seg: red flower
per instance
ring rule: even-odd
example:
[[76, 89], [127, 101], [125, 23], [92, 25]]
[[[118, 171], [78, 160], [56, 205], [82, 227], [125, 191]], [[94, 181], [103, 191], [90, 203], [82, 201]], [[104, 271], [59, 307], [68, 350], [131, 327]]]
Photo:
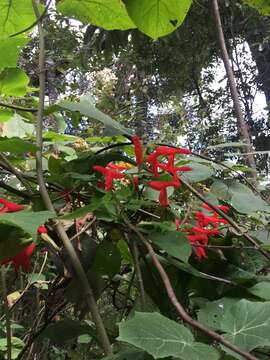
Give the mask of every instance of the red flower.
[[[218, 205], [217, 208], [226, 213], [229, 211], [229, 206], [223, 205]], [[207, 210], [210, 211], [214, 212], [214, 211], [209, 205], [205, 204], [203, 204], [202, 207]]]
[[[151, 165], [152, 171], [155, 177], [159, 176], [158, 169], [158, 168], [162, 168], [167, 171], [174, 173], [178, 171], [191, 171], [189, 170], [175, 170], [174, 163], [175, 155], [178, 154], [190, 154], [190, 150], [181, 148], [174, 148], [166, 146], [158, 146], [149, 156], [148, 154], [147, 160]], [[158, 160], [159, 156], [163, 156], [167, 157], [168, 162], [164, 164], [165, 163], [159, 163]]]
[[47, 230], [45, 226], [40, 226], [38, 229], [37, 233], [40, 234], [44, 233], [47, 234]]
[[11, 202], [8, 201], [2, 198], [0, 198], [0, 204], [4, 204], [3, 205], [0, 209], [0, 213], [13, 212], [15, 212], [20, 211], [24, 209], [24, 206]]
[[106, 167], [107, 168], [114, 170], [123, 171], [127, 169], [128, 167], [121, 164], [122, 165], [118, 164], [109, 163]]
[[125, 177], [125, 174], [120, 173], [116, 171], [112, 170], [107, 167], [103, 167], [98, 165], [93, 166], [93, 168], [94, 170], [99, 172], [103, 174], [105, 178], [105, 190], [107, 191], [111, 189], [113, 189], [113, 180], [116, 179], [121, 179]]
[[132, 137], [132, 141], [135, 149], [136, 162], [138, 166], [142, 165], [143, 163], [143, 151], [141, 143], [141, 138], [136, 135]]
[[[16, 271], [20, 268], [21, 266], [24, 271], [29, 271], [30, 267], [30, 263], [31, 257], [36, 247], [36, 243], [31, 243], [31, 244], [27, 246], [24, 250], [15, 255], [16, 256], [6, 258], [0, 262], [3, 265], [10, 263], [13, 263]], [[4, 205], [0, 210], [0, 213], [16, 212], [24, 209], [24, 206], [15, 203], [9, 202], [1, 197], [0, 202], [0, 203]], [[38, 234], [43, 233], [47, 233], [45, 226], [40, 226], [37, 232]]]
[[[221, 235], [223, 233], [219, 229], [220, 223], [227, 223], [226, 220], [219, 217], [218, 213], [213, 210], [207, 204], [203, 204], [202, 207], [212, 213], [212, 215], [207, 215], [200, 211], [195, 211], [195, 218], [197, 221], [196, 225], [188, 228], [180, 229], [180, 223], [179, 219], [175, 219], [176, 230], [188, 233], [187, 237], [190, 242], [193, 246], [199, 260], [207, 257], [204, 247], [199, 245], [207, 245], [209, 240], [209, 236]], [[229, 209], [229, 206], [221, 205], [217, 207], [226, 213]], [[211, 228], [207, 227], [211, 224]], [[189, 222], [189, 218], [188, 220], [185, 222]]]
[[173, 180], [169, 181], [150, 181], [149, 180], [148, 185], [155, 190], [160, 191], [159, 200], [161, 206], [163, 207], [167, 207], [169, 203], [168, 202], [167, 190], [166, 188], [171, 186], [174, 187], [179, 187], [180, 185], [179, 179], [175, 178]]
[[27, 272], [29, 271], [30, 267], [30, 263], [31, 257], [36, 247], [36, 245], [37, 244], [33, 243], [28, 246], [22, 251], [16, 255], [15, 256], [4, 259], [1, 263], [3, 265], [12, 262], [14, 265], [16, 271], [18, 271], [19, 267], [22, 267], [23, 270]]
[[139, 190], [139, 177], [137, 176], [133, 176], [133, 181], [134, 189], [137, 193]]

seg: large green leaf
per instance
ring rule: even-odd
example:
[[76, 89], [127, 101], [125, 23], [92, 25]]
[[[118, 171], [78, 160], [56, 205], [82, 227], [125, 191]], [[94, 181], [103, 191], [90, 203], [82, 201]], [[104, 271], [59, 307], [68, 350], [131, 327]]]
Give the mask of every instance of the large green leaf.
[[151, 356], [143, 351], [137, 350], [124, 350], [126, 351], [122, 351], [114, 355], [106, 357], [102, 360], [151, 360], [152, 358]]
[[243, 299], [242, 300], [230, 299], [225, 298], [211, 303], [207, 303], [205, 307], [199, 311], [198, 320], [224, 333], [224, 338], [237, 346], [241, 349], [247, 351], [251, 351], [256, 348], [264, 346], [270, 346], [270, 302], [254, 302]]
[[3, 124], [2, 129], [2, 136], [7, 136], [5, 137], [11, 138], [15, 137], [22, 138], [30, 136], [35, 134], [35, 127], [33, 124], [25, 122], [22, 117], [18, 114], [14, 114], [14, 116], [7, 122]]
[[261, 346], [270, 346], [270, 302], [260, 303], [262, 302], [252, 302], [242, 299], [225, 311], [220, 327], [221, 331], [225, 332], [224, 338], [228, 340], [239, 347], [244, 350], [249, 351]]
[[193, 162], [189, 164], [188, 164], [192, 169], [192, 171], [183, 173], [183, 175], [180, 175], [184, 178], [183, 179], [187, 178], [189, 180], [193, 182], [197, 182], [202, 181], [207, 179], [214, 174], [214, 170], [210, 167], [199, 163]]
[[27, 90], [27, 86], [29, 82], [29, 79], [25, 72], [18, 68], [6, 68], [0, 75], [0, 94], [2, 94], [10, 96], [22, 96], [26, 94]]
[[191, 246], [189, 242], [184, 234], [176, 231], [168, 231], [163, 233], [161, 232], [152, 233], [148, 235], [149, 239], [155, 244], [159, 246], [160, 248], [164, 250], [170, 255], [184, 262], [187, 262], [190, 256], [192, 251]]
[[33, 9], [31, 0], [0, 0], [0, 37], [7, 37], [13, 34], [25, 29], [34, 23], [36, 19]]
[[97, 109], [89, 97], [84, 96], [80, 98], [80, 102], [61, 101], [58, 105], [64, 109], [71, 111], [76, 111], [80, 112], [81, 115], [86, 116], [94, 120], [96, 120], [102, 123], [107, 127], [112, 129], [118, 134], [127, 134], [132, 135], [131, 131], [127, 129], [109, 116]]
[[88, 334], [92, 334], [93, 330], [86, 322], [75, 320], [68, 319], [64, 319], [54, 324], [50, 324], [46, 329], [39, 337], [38, 339], [41, 340], [45, 338], [50, 339], [52, 342], [60, 344], [71, 340], [76, 338], [81, 335]]
[[124, 3], [120, 0], [64, 0], [59, 3], [58, 10], [67, 16], [75, 18], [85, 23], [90, 23], [108, 30], [115, 30], [113, 29], [125, 30], [136, 27], [128, 15]]
[[36, 152], [38, 148], [34, 145], [19, 138], [9, 138], [11, 139], [1, 140], [0, 141], [0, 151], [3, 152], [9, 152], [17, 154], [20, 154], [28, 152]]
[[231, 200], [231, 204], [237, 211], [241, 213], [248, 214], [258, 211], [270, 211], [270, 207], [268, 205], [264, 200], [259, 197], [254, 195], [255, 194], [244, 194], [238, 193], [240, 194], [235, 194], [233, 195]]
[[15, 255], [24, 249], [31, 241], [21, 229], [11, 224], [4, 224], [0, 222], [0, 261], [8, 257], [14, 256]]
[[118, 340], [126, 342], [146, 351], [156, 359], [171, 356], [184, 360], [200, 360], [206, 358], [209, 360], [219, 360], [219, 355], [217, 351], [209, 346], [201, 343], [195, 342], [192, 334], [186, 327], [175, 322], [157, 313], [140, 313], [136, 312], [133, 318], [119, 324], [119, 335]]
[[0, 44], [0, 55], [1, 53], [0, 62], [0, 71], [5, 68], [10, 67], [16, 67], [19, 54], [22, 48], [23, 47], [28, 43], [30, 39], [25, 37], [15, 37], [13, 38], [1, 39]]
[[266, 281], [261, 281], [263, 282], [258, 283], [252, 287], [248, 289], [249, 292], [254, 295], [262, 299], [266, 300], [270, 300], [270, 282]]
[[185, 18], [186, 15], [193, 0], [132, 0], [127, 0], [126, 5], [128, 12], [133, 21], [140, 30], [149, 36], [155, 39], [159, 37], [164, 36], [172, 32], [180, 26]]
[[230, 202], [233, 207], [240, 213], [249, 214], [253, 213], [257, 211], [270, 211], [270, 208], [266, 202], [258, 196], [256, 195], [245, 185], [235, 181], [231, 181], [233, 182], [228, 182], [228, 188], [230, 195], [231, 193], [231, 198]]
[[0, 223], [12, 225], [16, 227], [21, 228], [23, 231], [31, 236], [34, 241], [36, 237], [38, 227], [42, 225], [49, 219], [55, 217], [54, 213], [50, 211], [42, 211], [38, 212], [26, 211], [19, 211], [21, 212], [12, 213], [0, 214]]

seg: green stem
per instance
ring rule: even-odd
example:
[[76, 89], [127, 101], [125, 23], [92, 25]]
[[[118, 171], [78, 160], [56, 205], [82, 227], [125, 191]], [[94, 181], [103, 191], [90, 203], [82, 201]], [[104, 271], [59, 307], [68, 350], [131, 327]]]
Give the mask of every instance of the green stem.
[[2, 289], [4, 300], [4, 307], [6, 323], [6, 330], [7, 350], [7, 360], [11, 360], [12, 358], [12, 338], [11, 325], [10, 314], [8, 304], [7, 295], [6, 276], [6, 271], [5, 266], [1, 266], [1, 275]]
[[[38, 23], [39, 39], [39, 85], [40, 89], [39, 96], [39, 104], [37, 117], [36, 134], [36, 141], [39, 149], [36, 155], [36, 159], [37, 177], [39, 185], [40, 194], [47, 209], [55, 213], [55, 210], [46, 187], [43, 175], [42, 160], [42, 155], [43, 141], [42, 137], [44, 109], [45, 89], [45, 75], [44, 71], [45, 65], [45, 42], [44, 33], [38, 7], [37, 0], [32, 0], [33, 7], [37, 18], [40, 19]], [[80, 261], [61, 223], [56, 221], [54, 226], [68, 254], [82, 288], [89, 310], [90, 311], [98, 333], [105, 355], [111, 355], [112, 353], [110, 342], [104, 325], [102, 320], [91, 288]]]

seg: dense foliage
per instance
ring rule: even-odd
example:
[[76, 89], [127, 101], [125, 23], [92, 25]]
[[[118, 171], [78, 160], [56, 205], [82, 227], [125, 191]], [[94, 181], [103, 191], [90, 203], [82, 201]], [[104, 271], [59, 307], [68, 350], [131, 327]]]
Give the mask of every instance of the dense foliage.
[[[263, 62], [257, 48], [258, 37], [267, 43], [269, 34], [257, 34], [259, 23], [268, 28], [269, 1], [227, 2], [220, 7], [245, 121], [256, 148], [258, 174], [256, 179], [249, 177], [252, 169], [246, 164], [247, 154], [235, 153], [235, 148], [245, 149], [245, 139], [240, 138], [231, 96], [226, 86], [213, 88], [217, 84], [216, 69], [221, 60], [211, 13], [211, 1], [171, 0], [64, 0], [58, 1], [0, 0], [0, 247], [1, 281], [0, 359], [99, 359], [114, 360], [137, 359], [225, 360], [244, 359], [268, 359], [270, 355], [270, 287], [269, 283], [270, 235], [269, 191], [261, 180], [267, 178], [269, 124], [266, 114], [257, 119], [252, 112], [256, 86], [268, 95], [267, 79], [261, 76]], [[179, 139], [187, 145], [179, 147]], [[246, 42], [253, 56], [252, 63]]]

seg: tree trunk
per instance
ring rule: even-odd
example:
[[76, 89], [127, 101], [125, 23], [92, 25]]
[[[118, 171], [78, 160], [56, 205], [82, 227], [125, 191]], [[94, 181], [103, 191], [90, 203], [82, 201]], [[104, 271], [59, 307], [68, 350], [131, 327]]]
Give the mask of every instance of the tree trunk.
[[246, 157], [246, 161], [248, 165], [251, 169], [251, 175], [255, 182], [257, 175], [256, 164], [254, 156], [252, 153], [253, 149], [249, 133], [247, 124], [244, 118], [241, 107], [240, 102], [238, 91], [236, 85], [235, 77], [232, 69], [226, 45], [222, 26], [219, 9], [218, 0], [212, 0], [213, 8], [214, 20], [217, 32], [218, 40], [222, 55], [223, 60], [227, 75], [235, 112], [237, 120], [238, 131], [246, 145], [245, 150], [247, 154]]

